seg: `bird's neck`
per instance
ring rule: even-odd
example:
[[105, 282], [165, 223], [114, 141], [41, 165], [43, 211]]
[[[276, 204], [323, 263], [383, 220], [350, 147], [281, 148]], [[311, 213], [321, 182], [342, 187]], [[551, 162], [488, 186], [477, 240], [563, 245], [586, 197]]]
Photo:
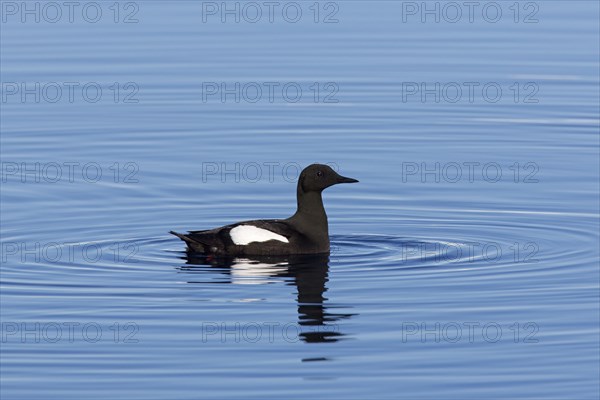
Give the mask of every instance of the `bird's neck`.
[[297, 213], [318, 218], [323, 218], [326, 220], [327, 217], [325, 211], [322, 200], [321, 192], [303, 192], [302, 190], [298, 190], [297, 195]]
[[328, 239], [328, 222], [322, 199], [321, 192], [317, 192], [313, 191], [305, 193], [299, 185], [297, 192], [297, 211], [292, 217], [292, 219], [304, 226], [300, 228], [311, 228], [311, 230], [317, 230], [321, 235], [319, 236], [326, 236]]

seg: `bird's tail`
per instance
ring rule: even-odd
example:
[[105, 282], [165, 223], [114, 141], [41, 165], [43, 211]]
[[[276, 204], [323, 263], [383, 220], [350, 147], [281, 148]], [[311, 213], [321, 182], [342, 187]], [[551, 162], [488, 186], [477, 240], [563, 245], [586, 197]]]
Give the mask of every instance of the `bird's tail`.
[[199, 252], [205, 252], [206, 250], [206, 244], [192, 238], [187, 235], [175, 232], [175, 231], [168, 232], [176, 236], [185, 242], [188, 246], [188, 247], [194, 251]]
[[178, 237], [187, 243], [194, 243], [196, 242], [187, 236], [187, 235], [175, 232], [176, 231], [169, 231], [169, 233]]

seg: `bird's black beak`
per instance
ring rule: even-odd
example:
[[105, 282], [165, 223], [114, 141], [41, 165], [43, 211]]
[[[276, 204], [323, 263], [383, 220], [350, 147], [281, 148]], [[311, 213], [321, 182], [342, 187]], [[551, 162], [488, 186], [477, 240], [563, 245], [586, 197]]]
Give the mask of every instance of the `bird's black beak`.
[[340, 176], [338, 176], [337, 181], [337, 183], [355, 183], [359, 182], [358, 180], [351, 178]]

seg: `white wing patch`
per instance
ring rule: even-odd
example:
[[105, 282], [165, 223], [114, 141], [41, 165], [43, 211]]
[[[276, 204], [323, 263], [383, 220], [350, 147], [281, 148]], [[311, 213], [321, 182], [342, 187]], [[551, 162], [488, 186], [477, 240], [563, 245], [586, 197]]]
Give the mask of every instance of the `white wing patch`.
[[289, 243], [288, 238], [265, 229], [260, 228], [250, 225], [240, 225], [232, 229], [231, 229], [229, 233], [232, 240], [236, 245], [247, 245], [253, 242], [265, 242], [271, 240], [277, 240], [285, 243]]

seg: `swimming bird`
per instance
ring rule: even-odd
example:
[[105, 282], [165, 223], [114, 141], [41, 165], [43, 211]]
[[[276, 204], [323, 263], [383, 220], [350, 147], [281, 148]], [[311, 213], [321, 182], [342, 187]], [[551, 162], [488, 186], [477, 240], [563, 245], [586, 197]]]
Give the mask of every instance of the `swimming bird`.
[[275, 255], [316, 254], [327, 253], [331, 250], [328, 229], [328, 221], [322, 199], [322, 191], [327, 188], [336, 184], [359, 182], [355, 179], [349, 178], [340, 175], [329, 166], [321, 164], [312, 164], [304, 169], [299, 176], [297, 187], [297, 210], [294, 215], [286, 219], [254, 220], [241, 222], [209, 230], [191, 231], [186, 234], [181, 234], [173, 231], [169, 232], [186, 242], [189, 250], [198, 253], [220, 256], [253, 255]]

